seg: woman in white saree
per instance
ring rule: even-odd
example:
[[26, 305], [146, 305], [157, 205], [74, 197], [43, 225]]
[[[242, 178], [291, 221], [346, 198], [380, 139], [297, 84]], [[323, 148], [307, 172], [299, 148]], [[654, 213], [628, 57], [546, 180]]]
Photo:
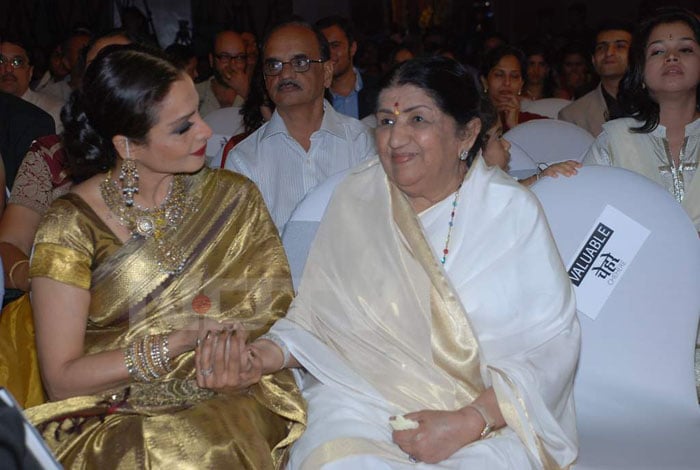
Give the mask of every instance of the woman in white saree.
[[[311, 250], [297, 296], [286, 318], [278, 321], [269, 334], [243, 348], [205, 341], [196, 352], [200, 367], [215, 367], [207, 385], [217, 388], [245, 388], [259, 377], [285, 367], [294, 367], [308, 406], [308, 428], [292, 449], [288, 468], [471, 468], [567, 468], [577, 458], [577, 443], [572, 387], [579, 350], [579, 332], [572, 289], [537, 201], [532, 194], [499, 169], [486, 166], [474, 145], [480, 132], [479, 96], [468, 73], [455, 61], [437, 57], [411, 60], [396, 68], [379, 95], [377, 139], [379, 159], [356, 168], [336, 189]], [[389, 418], [402, 415], [413, 429], [392, 429]]]

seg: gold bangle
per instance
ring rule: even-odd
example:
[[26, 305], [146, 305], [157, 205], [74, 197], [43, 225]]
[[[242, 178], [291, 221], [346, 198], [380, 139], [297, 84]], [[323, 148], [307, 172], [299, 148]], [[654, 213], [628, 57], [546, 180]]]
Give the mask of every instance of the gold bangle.
[[480, 434], [480, 439], [486, 438], [491, 432], [495, 430], [495, 421], [491, 417], [485, 407], [481, 404], [473, 402], [466, 406], [475, 410], [481, 416], [485, 423], [485, 425], [482, 430]]
[[8, 274], [8, 278], [13, 288], [17, 288], [17, 285], [13, 278], [13, 275], [16, 268], [21, 264], [25, 263], [29, 264], [29, 259], [23, 259], [14, 263], [11, 268]]

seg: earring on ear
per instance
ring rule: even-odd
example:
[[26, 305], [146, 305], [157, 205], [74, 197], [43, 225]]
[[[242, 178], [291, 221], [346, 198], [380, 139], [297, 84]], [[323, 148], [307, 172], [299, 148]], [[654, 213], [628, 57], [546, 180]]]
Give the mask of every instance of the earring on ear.
[[642, 82], [642, 89], [646, 89], [646, 83], [644, 82]]
[[139, 192], [138, 184], [139, 176], [135, 160], [131, 158], [128, 138], [125, 138], [125, 143], [127, 156], [122, 163], [119, 176], [119, 180], [122, 188], [122, 195], [126, 206], [131, 208], [134, 204], [134, 194]]
[[517, 94], [519, 96], [521, 96], [522, 92], [522, 89], [520, 89]]
[[462, 161], [466, 161], [469, 155], [469, 152], [465, 149], [466, 150], [462, 150], [459, 155], [459, 160]]

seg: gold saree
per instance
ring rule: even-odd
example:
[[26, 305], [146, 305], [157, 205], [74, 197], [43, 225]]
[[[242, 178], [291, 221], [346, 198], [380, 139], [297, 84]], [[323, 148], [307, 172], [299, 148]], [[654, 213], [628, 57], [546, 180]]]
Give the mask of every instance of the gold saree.
[[[80, 197], [70, 194], [56, 201], [38, 231], [30, 276], [47, 277], [91, 291], [91, 300], [85, 340], [85, 354], [123, 348], [134, 338], [180, 329], [202, 314], [214, 319], [239, 321], [257, 337], [286, 312], [292, 293], [287, 263], [279, 238], [254, 184], [230, 172], [205, 169], [187, 178], [188, 194], [198, 199], [196, 207], [169, 242], [183, 251], [187, 261], [181, 273], [171, 275], [158, 268], [154, 239], [132, 239], [122, 245]], [[153, 384], [132, 383], [127, 387], [92, 396], [76, 397], [31, 408], [26, 412], [65, 467], [80, 468], [279, 468], [284, 464], [287, 448], [304, 431], [305, 407], [289, 371], [267, 377], [244, 394], [221, 395], [196, 387], [193, 351], [173, 358], [173, 371]]]

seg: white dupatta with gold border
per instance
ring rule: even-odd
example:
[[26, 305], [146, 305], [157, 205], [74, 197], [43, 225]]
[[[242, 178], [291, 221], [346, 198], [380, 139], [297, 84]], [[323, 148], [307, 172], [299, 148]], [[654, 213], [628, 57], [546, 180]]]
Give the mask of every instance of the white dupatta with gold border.
[[488, 387], [493, 386], [509, 428], [493, 438], [473, 444], [456, 453], [449, 468], [460, 468], [460, 455], [467, 459], [471, 449], [496, 449], [501, 438], [506, 445], [522, 445], [526, 466], [563, 469], [574, 461], [578, 449], [571, 387], [580, 344], [573, 292], [536, 198], [499, 170], [489, 169], [479, 157], [471, 168], [462, 187], [447, 264], [442, 268], [436, 255], [444, 246], [453, 200], [451, 196], [416, 217], [404, 195], [388, 181], [378, 161], [360, 166], [338, 186], [319, 229], [307, 262], [298, 295], [287, 316], [272, 327], [309, 373], [300, 379], [309, 405], [309, 427], [292, 452], [291, 467], [313, 468], [353, 455], [375, 455], [397, 465], [407, 463], [406, 456], [392, 441], [387, 419], [390, 415], [426, 409], [455, 410], [468, 404]]

